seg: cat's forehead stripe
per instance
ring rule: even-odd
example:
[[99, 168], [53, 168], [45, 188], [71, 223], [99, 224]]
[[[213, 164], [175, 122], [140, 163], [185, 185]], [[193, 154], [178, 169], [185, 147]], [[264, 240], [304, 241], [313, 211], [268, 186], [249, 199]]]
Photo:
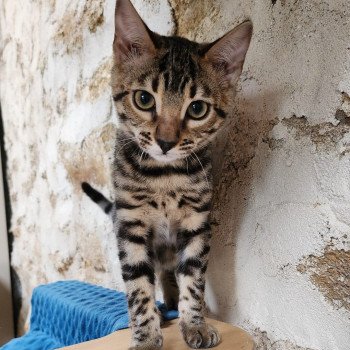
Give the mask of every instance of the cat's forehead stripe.
[[159, 80], [159, 76], [156, 76], [152, 81], [152, 88], [155, 93], [158, 91]]
[[169, 56], [169, 52], [168, 52], [160, 59], [159, 64], [159, 71], [160, 73], [164, 72], [167, 68], [169, 64], [168, 60]]
[[168, 89], [169, 85], [169, 71], [166, 71], [163, 75], [164, 82], [164, 86], [166, 90]]
[[190, 80], [191, 79], [187, 76], [183, 76], [182, 79], [181, 83], [179, 87], [179, 92], [182, 93], [184, 92], [185, 87], [188, 83]]
[[[164, 86], [165, 90], [170, 90], [176, 92], [183, 93], [186, 86], [190, 81], [190, 80], [194, 81], [196, 79], [197, 73], [196, 69], [194, 68], [195, 64], [191, 58], [192, 63], [189, 62], [186, 68], [186, 65], [181, 67], [176, 64], [174, 65], [169, 64], [166, 70], [159, 73], [162, 75], [164, 82]], [[196, 90], [194, 86], [191, 91]]]
[[199, 46], [184, 39], [175, 37], [169, 38], [162, 37], [162, 45], [161, 45], [165, 52], [158, 60], [158, 73], [163, 76], [165, 90], [182, 93], [190, 80], [194, 81], [198, 76], [199, 67], [195, 57], [199, 55]]
[[207, 97], [211, 96], [212, 94], [211, 89], [205, 84], [204, 83], [202, 87], [203, 87], [204, 96]]
[[144, 72], [139, 76], [138, 81], [140, 84], [144, 84], [146, 79], [148, 78], [151, 73], [152, 72], [147, 71], [145, 72]]
[[194, 98], [195, 94], [196, 96], [197, 90], [197, 86], [194, 82], [191, 86], [190, 91], [190, 98]]

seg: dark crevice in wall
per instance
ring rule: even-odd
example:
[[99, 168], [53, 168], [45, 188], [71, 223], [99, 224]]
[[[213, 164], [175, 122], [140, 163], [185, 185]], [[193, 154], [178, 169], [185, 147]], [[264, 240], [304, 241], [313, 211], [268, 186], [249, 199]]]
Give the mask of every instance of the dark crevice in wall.
[[[10, 200], [9, 189], [7, 180], [8, 176], [7, 167], [7, 156], [5, 151], [4, 138], [5, 138], [4, 133], [3, 120], [2, 116], [1, 105], [0, 106], [0, 144], [1, 160], [1, 164], [3, 175], [3, 182], [5, 205], [6, 219], [9, 247], [10, 257], [12, 252], [14, 236], [10, 229], [11, 222], [12, 210]], [[17, 274], [15, 270], [11, 266], [11, 274], [12, 294], [14, 317], [14, 322], [15, 336], [18, 332], [17, 326], [22, 302], [21, 293], [21, 288], [20, 281]]]
[[179, 26], [178, 19], [176, 14], [175, 9], [172, 5], [171, 1], [168, 0], [168, 3], [170, 7], [172, 19], [173, 20], [173, 24], [174, 26], [172, 35], [176, 36], [177, 34], [178, 36]]

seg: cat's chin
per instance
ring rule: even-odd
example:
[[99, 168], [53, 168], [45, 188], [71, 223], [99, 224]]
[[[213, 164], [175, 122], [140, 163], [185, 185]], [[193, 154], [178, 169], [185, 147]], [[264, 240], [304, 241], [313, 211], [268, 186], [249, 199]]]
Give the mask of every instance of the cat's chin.
[[160, 163], [172, 163], [177, 161], [181, 159], [182, 158], [177, 156], [165, 154], [149, 154], [153, 159]]

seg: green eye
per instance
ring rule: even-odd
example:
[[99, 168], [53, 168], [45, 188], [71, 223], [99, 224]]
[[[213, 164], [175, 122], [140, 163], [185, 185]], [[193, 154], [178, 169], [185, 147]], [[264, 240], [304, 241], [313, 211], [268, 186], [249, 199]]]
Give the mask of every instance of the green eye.
[[151, 94], [146, 91], [142, 90], [139, 90], [134, 93], [134, 102], [137, 107], [142, 110], [146, 110], [145, 111], [152, 109], [155, 105], [155, 101], [154, 98]]
[[187, 110], [187, 113], [191, 118], [196, 119], [201, 119], [205, 117], [209, 109], [209, 105], [206, 102], [202, 101], [192, 101]]

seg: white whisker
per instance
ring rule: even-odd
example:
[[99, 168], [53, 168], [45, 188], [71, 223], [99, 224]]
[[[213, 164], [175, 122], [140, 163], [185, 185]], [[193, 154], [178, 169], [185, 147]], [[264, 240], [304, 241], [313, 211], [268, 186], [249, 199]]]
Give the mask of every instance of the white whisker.
[[136, 138], [134, 137], [129, 137], [131, 138], [126, 138], [119, 140], [119, 144], [123, 144], [128, 141], [133, 140], [137, 141], [136, 140]]
[[117, 151], [118, 156], [123, 149], [124, 148], [128, 145], [132, 143], [133, 141], [134, 143], [134, 139], [132, 140], [127, 142], [122, 145], [122, 147], [117, 149], [118, 153]]
[[139, 166], [141, 169], [141, 164], [142, 158], [144, 154], [144, 152], [146, 151], [142, 150], [141, 155], [139, 161]]
[[210, 188], [209, 182], [207, 176], [207, 175], [203, 166], [200, 160], [195, 152], [193, 152], [195, 151], [191, 152], [191, 154], [194, 154], [197, 160], [201, 166], [206, 179], [207, 185], [209, 190]]

